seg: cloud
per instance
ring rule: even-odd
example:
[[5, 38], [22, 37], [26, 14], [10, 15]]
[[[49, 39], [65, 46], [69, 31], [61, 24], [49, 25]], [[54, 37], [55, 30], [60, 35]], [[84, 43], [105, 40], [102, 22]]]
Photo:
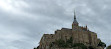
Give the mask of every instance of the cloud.
[[[89, 29], [92, 31], [96, 32], [99, 35], [97, 36], [108, 45], [111, 44], [110, 41], [111, 39], [109, 38], [111, 34], [110, 31], [111, 27], [110, 26], [110, 21], [111, 23], [110, 16], [111, 15], [110, 13], [111, 9], [110, 4], [111, 1], [109, 0], [101, 0], [103, 1], [97, 0], [99, 1], [95, 0], [91, 1], [85, 0], [79, 1], [81, 0], [30, 0], [16, 0], [18, 1], [13, 0], [9, 0], [9, 2], [5, 0], [0, 0], [0, 1], [4, 2], [2, 3], [7, 5], [7, 6], [1, 4], [0, 5], [0, 44], [0, 49], [32, 49], [37, 46], [41, 38], [44, 33], [47, 34], [54, 33], [55, 30], [60, 29], [63, 27], [70, 28], [73, 20], [73, 10], [75, 9], [76, 11], [77, 19], [80, 24], [81, 25], [85, 26], [87, 24]], [[4, 9], [9, 6], [8, 5], [10, 6], [14, 9], [6, 10], [8, 9]], [[4, 7], [2, 6], [5, 6], [5, 8]]]

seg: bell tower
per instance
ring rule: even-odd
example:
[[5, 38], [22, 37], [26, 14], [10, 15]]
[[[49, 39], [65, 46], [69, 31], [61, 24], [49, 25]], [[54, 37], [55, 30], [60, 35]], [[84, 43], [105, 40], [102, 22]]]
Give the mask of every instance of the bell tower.
[[74, 10], [74, 20], [72, 24], [72, 29], [78, 26], [79, 24], [76, 19], [76, 15]]

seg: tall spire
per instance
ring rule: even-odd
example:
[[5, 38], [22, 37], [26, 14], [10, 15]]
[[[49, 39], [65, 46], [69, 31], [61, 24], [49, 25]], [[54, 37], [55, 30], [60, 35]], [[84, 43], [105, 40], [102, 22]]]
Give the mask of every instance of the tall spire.
[[76, 19], [75, 9], [74, 11], [74, 19], [73, 23], [78, 24], [77, 20]]
[[74, 12], [74, 19], [76, 19], [75, 9]]
[[74, 9], [74, 20], [72, 24], [72, 29], [73, 29], [79, 25], [78, 21], [77, 23], [75, 11]]

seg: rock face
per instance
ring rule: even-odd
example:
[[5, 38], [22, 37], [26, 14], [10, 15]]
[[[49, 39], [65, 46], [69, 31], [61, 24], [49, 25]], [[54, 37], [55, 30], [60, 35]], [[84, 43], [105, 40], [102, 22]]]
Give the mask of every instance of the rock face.
[[[71, 48], [71, 44], [76, 44], [74, 43], [78, 44], [76, 43], [81, 43], [85, 45], [86, 47], [86, 49], [104, 49], [104, 46], [102, 45], [98, 45], [101, 41], [101, 40], [97, 38], [97, 34], [96, 33], [91, 31], [87, 29], [87, 26], [83, 27], [79, 26], [79, 24], [76, 19], [76, 17], [74, 14], [74, 20], [72, 24], [72, 29], [64, 28], [60, 29], [62, 30], [57, 30], [56, 29], [55, 34], [44, 34], [41, 39], [39, 43], [40, 45], [39, 44], [38, 48], [33, 48], [36, 49], [84, 49], [79, 46], [72, 46]], [[61, 45], [61, 47], [57, 45], [57, 42], [56, 41], [61, 39], [62, 40], [66, 43], [68, 39], [69, 41], [70, 38], [72, 38], [72, 42], [73, 43], [69, 44], [69, 48], [68, 46], [62, 47]]]

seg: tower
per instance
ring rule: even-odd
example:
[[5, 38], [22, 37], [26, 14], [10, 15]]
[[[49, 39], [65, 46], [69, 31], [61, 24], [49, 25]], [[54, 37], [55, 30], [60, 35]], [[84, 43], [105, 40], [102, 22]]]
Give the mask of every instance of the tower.
[[79, 24], [76, 19], [76, 15], [74, 10], [74, 20], [72, 24], [72, 29], [78, 26]]

